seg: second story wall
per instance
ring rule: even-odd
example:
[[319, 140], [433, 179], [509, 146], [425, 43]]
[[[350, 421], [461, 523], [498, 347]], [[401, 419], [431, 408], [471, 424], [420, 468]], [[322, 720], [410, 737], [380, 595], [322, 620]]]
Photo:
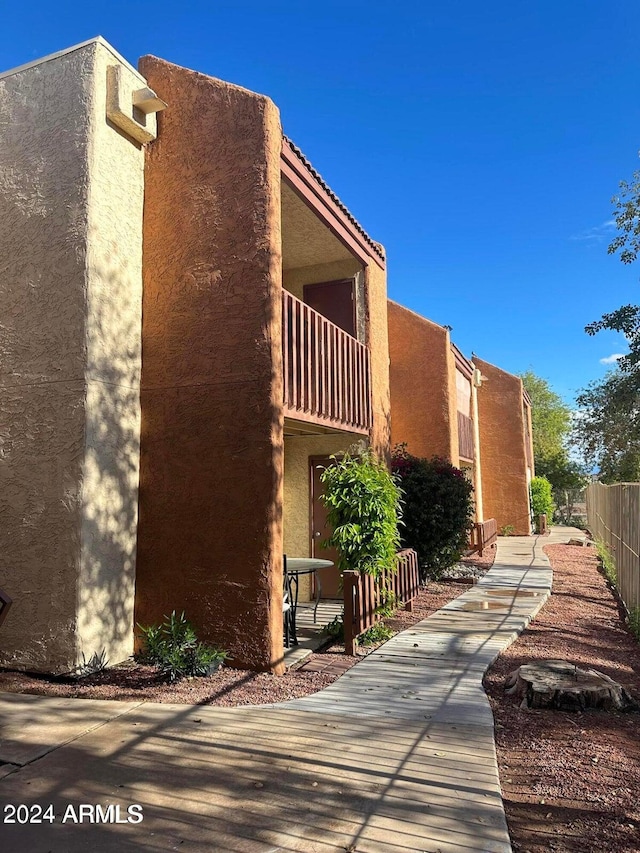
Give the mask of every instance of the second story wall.
[[447, 329], [390, 300], [388, 304], [391, 404], [391, 444], [406, 442], [410, 453], [420, 457], [442, 456], [458, 466], [456, 370]]
[[485, 518], [495, 517], [499, 529], [510, 525], [516, 535], [528, 535], [530, 531], [529, 484], [525, 439], [525, 424], [523, 414], [523, 386], [520, 378], [474, 356], [474, 363], [483, 375], [482, 385], [477, 394], [481, 451], [482, 455], [482, 488]]
[[204, 640], [220, 643], [238, 664], [260, 669], [282, 669], [282, 546], [283, 408], [281, 318], [280, 166], [282, 135], [278, 111], [268, 98], [150, 56], [139, 63], [154, 90], [170, 105], [161, 118], [159, 140], [147, 152], [145, 208], [142, 406], [143, 421], [141, 475], [137, 620], [148, 625], [174, 609], [185, 610]]

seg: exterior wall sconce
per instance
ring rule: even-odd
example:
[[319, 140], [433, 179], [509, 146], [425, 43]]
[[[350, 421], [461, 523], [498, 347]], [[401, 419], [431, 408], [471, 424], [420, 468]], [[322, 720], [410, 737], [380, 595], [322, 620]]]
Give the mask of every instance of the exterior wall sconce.
[[139, 143], [144, 144], [157, 139], [157, 125], [156, 114], [168, 106], [148, 87], [140, 88], [141, 78], [121, 65], [114, 65], [107, 68], [107, 103], [106, 114], [108, 119], [128, 136]]

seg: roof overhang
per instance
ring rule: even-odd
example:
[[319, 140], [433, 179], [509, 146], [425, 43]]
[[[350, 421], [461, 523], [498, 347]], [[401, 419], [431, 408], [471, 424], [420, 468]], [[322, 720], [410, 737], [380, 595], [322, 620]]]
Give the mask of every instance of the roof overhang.
[[364, 264], [370, 264], [372, 260], [382, 269], [386, 269], [386, 261], [381, 247], [372, 240], [341, 203], [293, 144], [285, 137], [283, 141], [281, 159], [281, 176], [315, 213], [326, 226], [349, 250], [354, 256]]

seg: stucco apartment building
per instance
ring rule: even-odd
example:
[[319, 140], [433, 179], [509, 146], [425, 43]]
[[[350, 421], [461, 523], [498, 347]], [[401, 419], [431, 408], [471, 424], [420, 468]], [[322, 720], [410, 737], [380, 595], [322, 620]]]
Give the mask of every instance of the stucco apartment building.
[[534, 465], [531, 420], [531, 402], [520, 377], [509, 373], [473, 355], [473, 363], [482, 375], [482, 384], [478, 394], [479, 439], [482, 457], [482, 481], [484, 512], [487, 518], [492, 517], [496, 519], [499, 531], [509, 525], [514, 535], [527, 535], [531, 533], [530, 501], [530, 481], [535, 474]]
[[442, 456], [464, 471], [474, 486], [476, 521], [496, 518], [498, 530], [509, 526], [515, 534], [527, 535], [531, 532], [529, 484], [534, 473], [531, 431], [531, 404], [521, 379], [474, 356], [473, 360], [467, 359], [450, 339], [449, 330], [390, 300], [388, 300], [388, 315], [392, 425], [392, 444], [407, 443], [409, 452], [420, 457]]
[[385, 256], [282, 130], [278, 110], [269, 98], [147, 55], [135, 70], [100, 38], [0, 75], [0, 296], [3, 317], [0, 430], [3, 489], [0, 534], [0, 584], [15, 600], [0, 634], [0, 664], [63, 672], [102, 650], [113, 664], [133, 652], [135, 622], [150, 624], [173, 610], [184, 610], [203, 638], [227, 649], [237, 666], [283, 671], [282, 557], [317, 555], [323, 521], [318, 474], [329, 456], [362, 439], [380, 456], [389, 453], [390, 416]]
[[406, 443], [408, 452], [415, 456], [427, 458], [439, 455], [463, 470], [474, 486], [476, 521], [482, 521], [486, 517], [483, 505], [482, 472], [478, 423], [478, 389], [481, 380], [480, 373], [451, 341], [449, 330], [388, 299], [388, 327], [389, 331], [392, 444]]

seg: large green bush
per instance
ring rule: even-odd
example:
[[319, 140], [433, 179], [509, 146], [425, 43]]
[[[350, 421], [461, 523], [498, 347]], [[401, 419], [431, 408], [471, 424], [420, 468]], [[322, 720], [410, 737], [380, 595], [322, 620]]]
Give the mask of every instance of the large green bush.
[[393, 451], [392, 470], [397, 477], [403, 493], [403, 524], [401, 536], [403, 546], [412, 548], [417, 552], [423, 579], [428, 577], [437, 578], [457, 561], [468, 546], [469, 534], [473, 521], [473, 487], [460, 470], [444, 459], [435, 456], [430, 460], [412, 456], [407, 452], [406, 445], [397, 445]]
[[379, 576], [383, 570], [396, 568], [396, 555], [399, 544], [398, 523], [400, 516], [400, 490], [385, 464], [377, 459], [367, 450], [332, 457], [334, 462], [324, 470], [321, 477], [325, 490], [322, 500], [327, 508], [327, 524], [333, 531], [325, 544], [336, 548], [338, 552], [338, 567], [339, 571], [352, 570]]
[[531, 505], [534, 523], [536, 531], [539, 532], [539, 515], [546, 514], [549, 525], [552, 521], [555, 507], [552, 495], [552, 485], [549, 480], [543, 477], [534, 477], [531, 481]]

